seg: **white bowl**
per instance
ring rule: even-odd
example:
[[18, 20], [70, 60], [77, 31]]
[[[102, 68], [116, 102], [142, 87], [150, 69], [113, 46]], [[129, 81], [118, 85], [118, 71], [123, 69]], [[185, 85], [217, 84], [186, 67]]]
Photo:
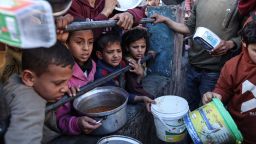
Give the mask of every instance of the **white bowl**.
[[129, 9], [132, 9], [138, 6], [142, 1], [143, 0], [117, 0], [119, 5], [118, 7], [115, 7], [116, 10], [121, 11], [125, 11]]

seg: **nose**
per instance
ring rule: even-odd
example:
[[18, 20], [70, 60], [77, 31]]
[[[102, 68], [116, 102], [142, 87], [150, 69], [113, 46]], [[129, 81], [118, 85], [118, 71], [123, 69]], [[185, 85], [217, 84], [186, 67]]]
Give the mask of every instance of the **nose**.
[[138, 52], [141, 52], [142, 50], [142, 48], [140, 46], [138, 49]]
[[83, 50], [87, 51], [88, 49], [89, 51], [89, 44], [88, 43], [84, 43], [83, 48]]
[[64, 93], [68, 92], [68, 88], [69, 90], [68, 85], [66, 82], [60, 89], [61, 94], [62, 93]]

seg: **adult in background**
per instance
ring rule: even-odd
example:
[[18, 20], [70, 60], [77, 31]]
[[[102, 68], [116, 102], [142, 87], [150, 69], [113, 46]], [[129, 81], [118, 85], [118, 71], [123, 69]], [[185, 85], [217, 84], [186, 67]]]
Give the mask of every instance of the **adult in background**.
[[212, 31], [221, 38], [221, 43], [213, 50], [209, 52], [202, 46], [201, 46], [196, 43], [192, 42], [192, 48], [189, 49], [189, 64], [187, 73], [186, 77], [187, 99], [191, 110], [198, 108], [203, 94], [208, 91], [212, 91], [215, 85], [220, 73], [221, 68], [225, 62], [239, 52], [241, 38], [237, 34], [240, 27], [240, 22], [237, 10], [237, 6], [238, 2], [237, 0], [197, 0], [194, 5], [192, 9], [191, 15], [185, 23], [178, 23], [166, 17], [156, 14], [152, 17], [156, 19], [155, 23], [163, 22], [175, 31], [184, 34], [194, 34], [197, 27], [206, 27]]

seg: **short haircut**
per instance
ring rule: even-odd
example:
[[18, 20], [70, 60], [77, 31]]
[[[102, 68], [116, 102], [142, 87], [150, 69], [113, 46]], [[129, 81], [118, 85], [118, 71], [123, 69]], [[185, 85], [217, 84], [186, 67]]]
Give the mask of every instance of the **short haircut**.
[[105, 34], [102, 34], [98, 39], [95, 46], [96, 50], [101, 52], [107, 47], [110, 45], [111, 45], [115, 43], [120, 43], [121, 45], [121, 39], [119, 34], [115, 32], [109, 32]]
[[48, 66], [51, 64], [64, 67], [71, 65], [72, 68], [74, 64], [74, 60], [68, 49], [60, 42], [58, 40], [53, 46], [49, 48], [45, 48], [41, 47], [42, 48], [36, 48], [23, 50], [22, 57], [22, 70], [26, 70], [27, 69], [33, 71], [38, 76], [48, 71]]
[[245, 42], [247, 44], [256, 43], [256, 22], [254, 21], [250, 21], [252, 22], [249, 22], [245, 25], [241, 31], [241, 34], [240, 32], [243, 42]]
[[146, 43], [146, 52], [148, 51], [149, 45], [149, 39], [148, 32], [144, 29], [140, 28], [137, 28], [130, 30], [125, 33], [124, 34], [122, 37], [122, 47], [125, 53], [129, 52], [127, 51], [127, 47], [129, 47], [131, 43], [132, 43], [140, 39], [144, 38]]

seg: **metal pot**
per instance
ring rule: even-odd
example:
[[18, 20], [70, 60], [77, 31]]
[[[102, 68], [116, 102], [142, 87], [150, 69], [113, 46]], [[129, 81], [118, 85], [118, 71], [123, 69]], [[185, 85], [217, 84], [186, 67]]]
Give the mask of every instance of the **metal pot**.
[[[116, 131], [122, 127], [127, 121], [127, 114], [126, 110], [128, 98], [128, 93], [124, 90], [120, 88], [112, 86], [106, 86], [104, 87], [99, 87], [92, 90], [88, 92], [74, 100], [73, 105], [74, 107], [80, 114], [88, 116], [95, 119], [97, 121], [101, 121], [102, 125], [102, 126], [92, 132], [92, 134], [99, 135], [103, 135], [112, 133]], [[90, 110], [96, 108], [101, 107], [103, 106], [111, 106], [115, 107], [114, 109], [106, 111], [100, 112], [90, 112]]]
[[98, 144], [142, 144], [141, 142], [133, 138], [127, 136], [119, 135], [109, 135], [111, 136], [107, 136], [100, 139], [97, 143]]

